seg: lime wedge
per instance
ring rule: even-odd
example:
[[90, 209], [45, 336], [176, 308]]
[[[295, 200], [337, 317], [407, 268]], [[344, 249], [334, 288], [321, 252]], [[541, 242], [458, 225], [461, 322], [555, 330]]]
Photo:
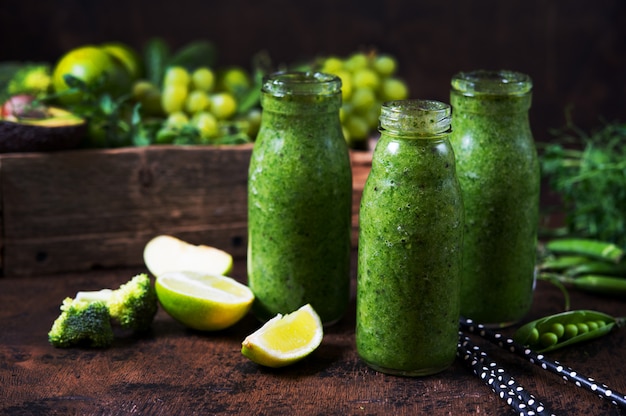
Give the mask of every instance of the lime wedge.
[[203, 274], [226, 275], [232, 270], [233, 262], [232, 256], [228, 253], [214, 247], [203, 245], [194, 245], [169, 235], [160, 235], [149, 241], [145, 246], [143, 255], [146, 266], [151, 273], [156, 277], [168, 272], [185, 271], [190, 271]]
[[282, 367], [296, 362], [312, 353], [320, 344], [323, 338], [323, 328], [321, 320], [311, 305], [307, 304], [296, 311], [286, 315], [279, 314], [268, 321], [258, 330], [245, 338], [242, 344], [242, 354], [256, 363], [269, 367]]
[[250, 309], [254, 298], [252, 291], [246, 286], [229, 277], [218, 275], [201, 274], [193, 272], [181, 272], [164, 273], [156, 278], [155, 287], [158, 298], [163, 308], [169, 315], [182, 324], [190, 328], [202, 331], [212, 331], [224, 329], [233, 325], [243, 318]]

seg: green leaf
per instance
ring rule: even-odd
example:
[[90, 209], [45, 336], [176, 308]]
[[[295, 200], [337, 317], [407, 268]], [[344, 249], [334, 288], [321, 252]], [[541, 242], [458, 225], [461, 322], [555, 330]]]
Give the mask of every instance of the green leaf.
[[181, 66], [191, 71], [201, 67], [205, 67], [214, 68], [217, 61], [217, 49], [212, 42], [205, 40], [199, 40], [188, 44], [178, 51], [176, 53], [168, 62], [168, 66]]
[[146, 74], [146, 78], [154, 85], [159, 86], [163, 79], [168, 60], [170, 59], [170, 49], [166, 42], [159, 38], [152, 38], [147, 44], [144, 50], [144, 63]]

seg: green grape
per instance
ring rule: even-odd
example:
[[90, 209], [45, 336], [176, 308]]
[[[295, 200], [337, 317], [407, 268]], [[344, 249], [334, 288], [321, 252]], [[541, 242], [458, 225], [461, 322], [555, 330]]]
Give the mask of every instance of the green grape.
[[217, 118], [222, 120], [227, 119], [231, 117], [235, 114], [237, 108], [237, 104], [236, 100], [232, 94], [225, 92], [221, 93], [216, 93], [211, 96], [211, 103], [210, 105], [211, 111]]
[[253, 108], [245, 115], [245, 119], [248, 121], [248, 126], [247, 133], [250, 138], [254, 138], [257, 136], [260, 126], [261, 122], [262, 112], [259, 108]]
[[219, 126], [217, 118], [211, 113], [206, 111], [203, 111], [196, 114], [192, 119], [192, 123], [198, 130], [202, 139], [208, 139], [213, 138], [217, 136], [219, 132]]
[[349, 109], [349, 105], [347, 104], [343, 104], [339, 111], [339, 113], [340, 123], [343, 124], [348, 116]]
[[369, 68], [360, 68], [354, 72], [352, 77], [353, 83], [354, 88], [367, 88], [375, 90], [379, 87], [380, 83], [380, 78], [377, 73], [373, 70]]
[[344, 63], [344, 68], [349, 71], [354, 72], [359, 69], [366, 68], [369, 64], [369, 60], [366, 54], [361, 52], [357, 52], [348, 57]]
[[341, 126], [343, 135], [346, 142], [349, 144], [351, 143], [351, 139], [350, 134], [347, 127], [343, 125]]
[[397, 78], [388, 78], [383, 81], [381, 87], [380, 95], [383, 101], [402, 100], [408, 98], [408, 88], [405, 82]]
[[323, 63], [321, 67], [321, 72], [329, 73], [332, 74], [336, 74], [343, 69], [343, 62], [341, 58], [331, 56], [326, 58]]
[[373, 90], [368, 88], [356, 88], [353, 92], [350, 101], [355, 111], [366, 111], [374, 105], [376, 101], [376, 96]]
[[139, 80], [133, 84], [132, 91], [132, 95], [133, 99], [139, 101], [149, 93], [152, 91], [157, 90], [156, 86], [148, 81], [144, 80]]
[[175, 85], [180, 85], [188, 87], [190, 81], [190, 77], [189, 73], [185, 68], [178, 66], [169, 67], [166, 71], [163, 83], [164, 86]]
[[346, 101], [349, 100], [352, 94], [353, 90], [352, 74], [349, 72], [344, 70], [340, 70], [335, 75], [341, 79], [342, 85], [342, 100]]
[[377, 73], [384, 77], [390, 76], [394, 74], [396, 70], [397, 64], [396, 59], [389, 55], [377, 55], [374, 60], [372, 66]]
[[375, 130], [378, 126], [380, 114], [381, 104], [380, 102], [376, 102], [368, 109], [362, 114], [367, 123], [370, 130]]
[[215, 85], [215, 76], [214, 72], [210, 69], [206, 67], [202, 67], [195, 70], [191, 75], [192, 87], [195, 90], [200, 90], [206, 92], [211, 92]]
[[219, 78], [219, 84], [220, 90], [230, 93], [235, 95], [241, 91], [249, 89], [251, 85], [251, 80], [249, 76], [246, 71], [241, 68], [237, 67], [232, 67], [222, 72]]
[[183, 85], [173, 84], [175, 85], [166, 85], [162, 91], [161, 102], [162, 107], [164, 111], [168, 114], [183, 110], [184, 106], [188, 93], [187, 87]]
[[189, 121], [188, 117], [185, 113], [181, 111], [177, 111], [170, 114], [166, 120], [166, 126], [175, 129], [179, 129], [186, 125]]
[[370, 131], [368, 124], [364, 117], [355, 114], [351, 114], [346, 120], [345, 125], [351, 142], [357, 141], [361, 141], [367, 139]]
[[178, 135], [176, 131], [173, 129], [166, 127], [162, 127], [164, 128], [159, 129], [155, 138], [155, 143], [158, 144], [172, 144]]
[[186, 99], [185, 104], [185, 111], [190, 114], [194, 114], [205, 110], [209, 108], [210, 104], [210, 99], [206, 92], [199, 90], [194, 90], [189, 93]]
[[147, 81], [141, 80], [143, 81], [137, 81], [133, 86], [132, 95], [135, 100], [140, 103], [142, 107], [141, 110], [144, 114], [153, 115], [161, 115], [163, 111], [161, 104], [161, 91], [153, 84]]

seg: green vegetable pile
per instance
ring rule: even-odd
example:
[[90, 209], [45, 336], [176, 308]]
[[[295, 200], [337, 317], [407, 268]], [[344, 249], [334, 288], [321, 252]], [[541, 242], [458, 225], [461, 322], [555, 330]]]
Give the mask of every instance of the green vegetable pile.
[[625, 250], [613, 243], [604, 241], [578, 238], [562, 238], [547, 241], [540, 252], [539, 271], [539, 278], [549, 281], [561, 287], [566, 297], [566, 310], [569, 310], [569, 299], [565, 285], [582, 291], [621, 298], [626, 298], [626, 255]]
[[339, 113], [344, 135], [350, 147], [357, 149], [367, 149], [369, 136], [377, 129], [380, 106], [383, 101], [407, 98], [409, 85], [397, 75], [398, 63], [394, 56], [373, 50], [358, 51], [346, 56], [317, 56], [306, 62], [274, 64], [264, 50], [251, 57], [250, 67], [218, 64], [218, 50], [210, 40], [196, 40], [174, 50], [162, 38], [151, 38], [141, 51], [121, 43], [113, 42], [97, 45], [83, 45], [66, 52], [56, 63], [20, 62], [0, 62], [0, 107], [11, 98], [19, 95], [37, 98], [32, 106], [59, 107], [86, 121], [89, 130], [82, 147], [107, 148], [161, 144], [194, 145], [233, 145], [253, 142], [258, 132], [261, 116], [260, 96], [263, 76], [276, 71], [321, 71], [334, 74], [341, 78], [343, 104]]

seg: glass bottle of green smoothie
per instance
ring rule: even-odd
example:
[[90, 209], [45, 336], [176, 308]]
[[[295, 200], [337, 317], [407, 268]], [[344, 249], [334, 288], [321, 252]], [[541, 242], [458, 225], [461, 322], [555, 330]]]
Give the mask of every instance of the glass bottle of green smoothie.
[[458, 175], [462, 190], [465, 209], [464, 255], [462, 279], [461, 314], [489, 326], [506, 326], [520, 321], [530, 309], [533, 295], [538, 219], [540, 181], [538, 160], [530, 127], [528, 113], [531, 103], [532, 80], [528, 76], [519, 72], [478, 70], [459, 73], [452, 78], [451, 103], [453, 110], [453, 131], [450, 138], [456, 157]]
[[348, 147], [343, 135], [339, 118], [341, 102], [341, 82], [338, 77], [322, 73], [306, 73], [294, 72], [274, 74], [263, 81], [261, 101], [263, 111], [260, 129], [254, 146], [249, 168], [248, 199], [248, 283], [256, 298], [252, 309], [260, 320], [266, 320], [278, 314], [289, 313], [308, 303], [312, 305], [326, 326], [340, 319], [345, 312], [349, 301], [351, 234], [352, 178]]
[[407, 100], [383, 103], [380, 118], [380, 138], [373, 154], [372, 167], [364, 188], [360, 206], [359, 225], [356, 336], [357, 351], [362, 360], [377, 371], [406, 376], [421, 376], [443, 371], [454, 362], [457, 347], [459, 318], [461, 252], [463, 227], [463, 209], [461, 193], [455, 172], [455, 159], [448, 137], [450, 133], [450, 106], [437, 101], [421, 100]]

